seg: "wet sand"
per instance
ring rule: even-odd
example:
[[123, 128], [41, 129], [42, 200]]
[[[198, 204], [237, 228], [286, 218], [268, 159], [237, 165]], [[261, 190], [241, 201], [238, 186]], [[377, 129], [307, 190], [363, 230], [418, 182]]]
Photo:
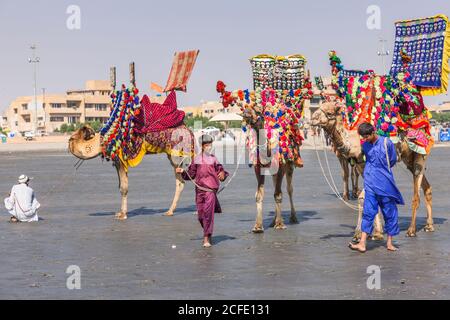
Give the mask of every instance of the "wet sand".
[[[116, 173], [111, 164], [97, 159], [85, 162], [74, 176], [74, 158], [65, 152], [0, 153], [0, 195], [6, 196], [11, 186], [22, 172], [35, 178], [32, 184], [42, 205], [40, 215], [43, 220], [34, 224], [8, 224], [8, 214], [3, 210], [0, 216], [0, 299], [7, 299], [316, 299], [450, 299], [450, 240], [448, 183], [450, 168], [448, 148], [435, 148], [429, 160], [427, 173], [433, 186], [435, 233], [417, 232], [417, 238], [406, 238], [405, 233], [410, 221], [412, 179], [403, 165], [395, 167], [395, 176], [408, 204], [400, 208], [401, 235], [395, 240], [400, 249], [397, 253], [387, 252], [383, 242], [370, 241], [365, 255], [350, 251], [346, 245], [351, 239], [356, 221], [356, 213], [343, 204], [332, 194], [321, 173], [315, 153], [309, 150], [302, 151], [306, 167], [295, 171], [294, 194], [299, 224], [291, 225], [288, 221], [290, 211], [287, 193], [283, 199], [283, 213], [288, 229], [274, 230], [268, 227], [273, 217], [274, 204], [271, 178], [267, 182], [264, 204], [265, 234], [251, 234], [256, 212], [254, 198], [256, 183], [252, 169], [242, 164], [235, 178], [219, 196], [224, 213], [216, 216], [214, 246], [206, 250], [201, 247], [201, 229], [196, 219], [193, 186], [188, 183], [174, 218], [161, 216], [169, 208], [175, 184], [167, 158], [161, 155], [147, 157], [141, 165], [130, 172], [129, 219], [123, 222], [113, 220], [120, 203]], [[75, 264], [81, 268], [81, 290], [68, 290], [66, 286], [66, 268]], [[367, 290], [367, 268], [370, 264], [381, 267], [381, 290]], [[329, 157], [336, 182], [341, 187], [337, 161], [330, 152]], [[425, 224], [425, 209], [422, 203], [417, 217], [420, 230]], [[234, 172], [235, 165], [226, 165], [229, 171]]]

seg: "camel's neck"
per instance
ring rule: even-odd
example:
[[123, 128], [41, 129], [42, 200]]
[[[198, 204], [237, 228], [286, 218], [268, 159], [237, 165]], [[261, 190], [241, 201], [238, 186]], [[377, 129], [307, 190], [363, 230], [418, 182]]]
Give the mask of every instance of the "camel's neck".
[[342, 123], [337, 118], [334, 122], [324, 127], [324, 130], [327, 134], [333, 143], [335, 147], [340, 153], [344, 155], [348, 155], [350, 149], [346, 146], [345, 141], [343, 129], [344, 129]]

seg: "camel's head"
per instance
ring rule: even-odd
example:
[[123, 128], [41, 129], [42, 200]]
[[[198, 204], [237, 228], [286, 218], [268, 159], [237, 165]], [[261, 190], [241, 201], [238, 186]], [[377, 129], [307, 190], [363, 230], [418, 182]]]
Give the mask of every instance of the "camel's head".
[[319, 109], [314, 112], [311, 118], [311, 126], [318, 126], [324, 128], [326, 128], [335, 124], [341, 110], [341, 106], [333, 100], [329, 102], [324, 102], [319, 108]]
[[86, 125], [73, 133], [69, 140], [69, 144], [68, 148], [71, 153], [78, 158], [85, 160], [91, 159], [97, 157], [101, 152], [101, 139], [100, 134], [95, 132], [90, 126]]

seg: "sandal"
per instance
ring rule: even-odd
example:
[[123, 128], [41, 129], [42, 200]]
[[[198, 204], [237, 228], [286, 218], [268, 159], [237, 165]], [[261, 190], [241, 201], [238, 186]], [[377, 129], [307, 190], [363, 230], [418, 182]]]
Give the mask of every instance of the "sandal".
[[17, 223], [20, 221], [15, 217], [11, 217], [9, 221], [11, 223]]

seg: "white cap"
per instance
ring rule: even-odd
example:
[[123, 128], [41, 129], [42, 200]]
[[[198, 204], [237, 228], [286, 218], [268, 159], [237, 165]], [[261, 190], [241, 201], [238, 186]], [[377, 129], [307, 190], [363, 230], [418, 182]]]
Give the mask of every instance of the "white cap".
[[20, 183], [26, 183], [31, 180], [34, 178], [32, 178], [27, 176], [23, 174], [19, 176], [18, 181]]

